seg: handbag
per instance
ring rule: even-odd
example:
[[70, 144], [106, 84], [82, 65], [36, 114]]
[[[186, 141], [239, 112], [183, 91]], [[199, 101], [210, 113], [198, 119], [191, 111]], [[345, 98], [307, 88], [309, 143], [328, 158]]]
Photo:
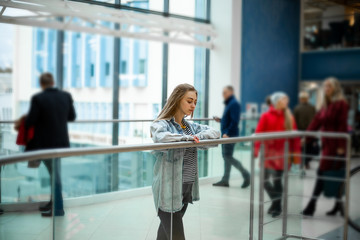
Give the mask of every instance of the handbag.
[[22, 146], [20, 145], [26, 146], [29, 141], [34, 137], [34, 127], [32, 127], [28, 129], [26, 129], [25, 124], [25, 117], [24, 117], [20, 119], [20, 123], [18, 131], [17, 139], [16, 140], [16, 144]]

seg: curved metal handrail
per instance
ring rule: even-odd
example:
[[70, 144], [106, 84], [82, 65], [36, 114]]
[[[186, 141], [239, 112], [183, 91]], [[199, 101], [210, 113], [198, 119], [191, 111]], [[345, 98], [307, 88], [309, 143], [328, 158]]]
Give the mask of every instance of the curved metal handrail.
[[211, 146], [221, 144], [226, 144], [244, 142], [262, 141], [265, 140], [286, 138], [307, 137], [317, 137], [340, 138], [350, 141], [350, 135], [345, 133], [321, 132], [310, 132], [293, 131], [289, 132], [278, 132], [259, 134], [243, 137], [226, 138], [211, 140], [203, 140], [199, 143], [187, 142], [165, 143], [157, 143], [143, 144], [127, 145], [103, 147], [79, 148], [72, 148], [54, 149], [35, 151], [17, 154], [0, 158], [0, 165], [36, 160], [65, 157], [86, 155], [103, 154], [111, 154], [125, 152], [145, 151], [156, 150], [165, 150], [191, 147]]

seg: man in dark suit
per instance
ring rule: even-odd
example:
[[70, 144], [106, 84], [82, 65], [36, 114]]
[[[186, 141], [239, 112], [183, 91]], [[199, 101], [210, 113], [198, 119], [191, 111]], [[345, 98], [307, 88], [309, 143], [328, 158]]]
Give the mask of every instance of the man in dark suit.
[[[26, 147], [26, 151], [31, 151], [35, 150], [59, 148], [66, 148], [70, 147], [70, 144], [67, 125], [67, 121], [75, 121], [76, 115], [71, 95], [54, 87], [54, 80], [51, 73], [43, 73], [40, 77], [40, 85], [43, 91], [33, 96], [31, 100], [30, 110], [26, 118], [25, 125], [27, 129], [34, 126], [34, 136], [28, 143]], [[50, 175], [53, 196], [48, 204], [39, 209], [43, 212], [42, 216], [64, 216], [60, 165], [60, 159], [49, 159], [43, 161]], [[54, 200], [54, 209], [52, 209], [52, 200]]]
[[[238, 127], [240, 119], [241, 108], [240, 104], [236, 99], [234, 95], [234, 90], [232, 86], [228, 86], [224, 88], [223, 93], [225, 108], [222, 118], [215, 118], [216, 122], [221, 122], [221, 128], [222, 138], [237, 137], [239, 136], [239, 127]], [[234, 152], [235, 144], [222, 144], [222, 153], [224, 160], [224, 174], [222, 179], [218, 182], [213, 184], [213, 186], [229, 187], [229, 183], [231, 167], [233, 166], [239, 170], [243, 177], [244, 181], [241, 187], [244, 188], [248, 187], [250, 183], [250, 175], [248, 171], [242, 166], [241, 162], [233, 157]]]

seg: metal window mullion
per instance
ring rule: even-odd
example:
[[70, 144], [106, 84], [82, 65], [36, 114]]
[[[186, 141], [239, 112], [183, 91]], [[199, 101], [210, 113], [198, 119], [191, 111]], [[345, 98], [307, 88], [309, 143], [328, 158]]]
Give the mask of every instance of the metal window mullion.
[[[168, 54], [169, 50], [169, 46], [168, 43], [163, 43], [163, 53], [162, 60], [163, 62], [162, 67], [163, 65], [162, 72], [163, 70], [162, 77], [162, 108], [165, 106], [167, 98], [168, 79], [168, 59], [169, 55]], [[169, 12], [169, 0], [164, 0], [164, 12], [165, 16], [168, 16]], [[167, 35], [166, 31], [165, 33], [164, 31], [164, 35]]]
[[[121, 46], [121, 42], [120, 38], [114, 38], [113, 73], [113, 91], [112, 108], [112, 119], [119, 119], [119, 92], [120, 70]], [[118, 190], [119, 180], [119, 153], [113, 153], [111, 161], [111, 174], [110, 178], [111, 184], [111, 190], [114, 191]], [[119, 122], [114, 122], [112, 127], [112, 145], [118, 145], [119, 129]], [[119, 29], [120, 27], [117, 23], [113, 28]], [[116, 0], [114, 4], [120, 4], [120, 0]]]
[[[56, 36], [56, 85], [59, 89], [63, 89], [64, 85], [63, 78], [63, 73], [64, 67], [63, 69], [64, 61], [64, 31], [62, 30], [58, 30]], [[58, 21], [63, 21], [63, 18], [58, 18]]]

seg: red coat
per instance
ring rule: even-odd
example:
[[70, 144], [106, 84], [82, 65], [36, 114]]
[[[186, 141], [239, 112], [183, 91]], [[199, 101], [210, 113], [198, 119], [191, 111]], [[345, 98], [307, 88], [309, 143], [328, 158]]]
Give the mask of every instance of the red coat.
[[[268, 140], [264, 141], [265, 147], [265, 168], [277, 170], [284, 170], [284, 153], [285, 139], [277, 139], [275, 140]], [[256, 129], [255, 133], [278, 132], [286, 131], [285, 126], [285, 117], [283, 111], [276, 110], [274, 107], [270, 107], [269, 111], [264, 113], [260, 118], [259, 122]], [[289, 154], [292, 153], [301, 154], [300, 138], [294, 138], [289, 140]], [[255, 155], [257, 158], [260, 148], [260, 142], [255, 142], [255, 150], [254, 148]], [[293, 118], [293, 130], [297, 130], [296, 121]], [[296, 159], [299, 163], [300, 158], [296, 156]], [[291, 162], [288, 166], [290, 167]]]
[[[331, 103], [325, 108], [321, 109], [317, 114], [309, 126], [307, 130], [310, 131], [315, 131], [319, 130], [325, 132], [339, 132], [344, 133], [348, 132], [347, 125], [348, 114], [349, 106], [345, 100], [340, 100]], [[322, 138], [322, 157], [320, 161], [320, 165], [319, 169], [323, 171], [326, 170], [337, 169], [342, 167], [343, 163], [339, 162], [331, 161], [325, 159], [324, 156], [337, 156], [337, 151], [340, 147], [346, 152], [346, 140], [342, 139], [330, 138]]]

